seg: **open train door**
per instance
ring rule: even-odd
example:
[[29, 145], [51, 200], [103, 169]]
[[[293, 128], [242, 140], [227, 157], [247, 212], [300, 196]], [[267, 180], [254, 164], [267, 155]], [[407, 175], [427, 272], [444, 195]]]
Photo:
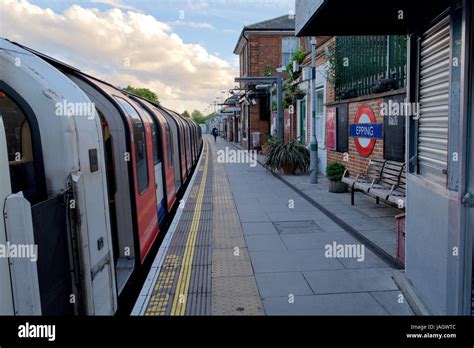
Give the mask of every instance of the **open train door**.
[[0, 315], [41, 315], [41, 306], [37, 268], [36, 263], [38, 255], [34, 239], [32, 217], [30, 203], [24, 198], [23, 193], [11, 194], [11, 187], [5, 131], [1, 114], [0, 117], [0, 205], [2, 216], [0, 223], [0, 308]]
[[[14, 315], [13, 302], [13, 295], [11, 289], [11, 280], [8, 259], [4, 257], [0, 257], [0, 315]], [[2, 119], [0, 115], [0, 211], [3, 212], [6, 198], [11, 192], [10, 176], [9, 173], [5, 133]], [[2, 213], [2, 217], [0, 220], [0, 245], [6, 245], [6, 235], [4, 219]]]
[[70, 174], [73, 197], [73, 199], [68, 202], [73, 204], [72, 217], [75, 221], [70, 223], [72, 230], [72, 249], [75, 254], [73, 258], [77, 272], [76, 275], [76, 282], [78, 299], [80, 306], [80, 315], [114, 315], [117, 308], [117, 300], [112, 249], [112, 245], [108, 241], [103, 231], [95, 226], [94, 222], [86, 218], [86, 207], [91, 205], [90, 198], [87, 202], [85, 175], [81, 172], [77, 171]]

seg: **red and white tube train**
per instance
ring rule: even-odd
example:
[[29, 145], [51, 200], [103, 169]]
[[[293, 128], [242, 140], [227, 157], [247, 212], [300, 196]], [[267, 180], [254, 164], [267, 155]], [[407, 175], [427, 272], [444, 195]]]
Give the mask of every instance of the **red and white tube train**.
[[196, 123], [174, 112], [97, 79], [54, 59], [7, 40], [0, 38], [0, 209], [3, 213], [0, 222], [0, 314], [87, 315], [111, 315], [117, 312], [120, 297], [135, 272], [150, 259], [150, 252], [173, 212], [199, 158], [203, 144], [201, 129]]

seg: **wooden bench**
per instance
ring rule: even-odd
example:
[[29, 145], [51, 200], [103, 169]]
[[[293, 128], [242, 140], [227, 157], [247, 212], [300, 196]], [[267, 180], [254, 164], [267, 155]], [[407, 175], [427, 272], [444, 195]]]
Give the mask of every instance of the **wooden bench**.
[[367, 174], [364, 176], [359, 174], [355, 177], [346, 177], [347, 168], [343, 175], [342, 181], [350, 186], [351, 192], [351, 205], [354, 205], [354, 194], [356, 191], [367, 192], [372, 184], [380, 181], [381, 176], [383, 168], [385, 164], [386, 160], [376, 159], [372, 159], [369, 163], [367, 170]]
[[377, 205], [382, 198], [386, 202], [397, 205], [401, 209], [405, 209], [406, 197], [406, 175], [405, 164], [403, 163], [378, 159], [372, 159], [369, 163], [366, 176], [346, 177], [344, 172], [342, 181], [349, 185], [351, 189], [351, 205], [354, 205], [354, 200], [355, 192], [362, 192], [371, 196], [375, 197]]

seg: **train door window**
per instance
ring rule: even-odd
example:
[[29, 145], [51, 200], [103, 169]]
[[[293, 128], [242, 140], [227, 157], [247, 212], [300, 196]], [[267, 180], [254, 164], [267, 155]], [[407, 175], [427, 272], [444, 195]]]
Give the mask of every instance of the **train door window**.
[[33, 154], [32, 138], [29, 124], [23, 111], [6, 93], [0, 91], [0, 111], [5, 127], [9, 165], [12, 190], [13, 194], [22, 191], [25, 198], [33, 203], [38, 193], [36, 182], [35, 170]]
[[152, 124], [151, 122], [152, 128], [152, 137], [153, 151], [153, 155], [154, 165], [156, 165], [161, 162], [160, 154], [159, 149], [158, 132], [157, 128], [156, 121], [155, 119], [152, 119]]
[[172, 157], [173, 149], [172, 150], [173, 143], [172, 138], [169, 126], [166, 122], [165, 124], [166, 135], [167, 145], [167, 151], [168, 163], [168, 167], [171, 167], [173, 164], [173, 155]]
[[115, 195], [117, 191], [117, 187], [115, 177], [115, 173], [113, 153], [113, 148], [112, 137], [108, 123], [103, 113], [98, 109], [96, 109], [100, 119], [101, 123], [103, 137], [106, 171], [106, 178], [108, 191], [109, 211], [111, 224], [111, 228], [113, 235], [113, 250], [114, 260], [116, 264], [120, 254], [118, 229], [117, 224]]
[[130, 118], [132, 125], [134, 148], [135, 146], [135, 154], [138, 189], [140, 195], [145, 192], [149, 185], [147, 155], [146, 142], [145, 127], [137, 111], [125, 99], [115, 96], [114, 97], [120, 105], [124, 111]]

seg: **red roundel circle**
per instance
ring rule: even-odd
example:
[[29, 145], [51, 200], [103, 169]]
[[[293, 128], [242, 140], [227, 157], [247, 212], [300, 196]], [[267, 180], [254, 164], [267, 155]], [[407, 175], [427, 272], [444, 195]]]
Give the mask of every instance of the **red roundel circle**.
[[[372, 152], [376, 144], [376, 139], [373, 138], [355, 137], [354, 140], [356, 148], [360, 155], [364, 157], [368, 157]], [[371, 108], [367, 106], [361, 106], [357, 111], [355, 119], [355, 124], [375, 124], [376, 120], [375, 116]]]

